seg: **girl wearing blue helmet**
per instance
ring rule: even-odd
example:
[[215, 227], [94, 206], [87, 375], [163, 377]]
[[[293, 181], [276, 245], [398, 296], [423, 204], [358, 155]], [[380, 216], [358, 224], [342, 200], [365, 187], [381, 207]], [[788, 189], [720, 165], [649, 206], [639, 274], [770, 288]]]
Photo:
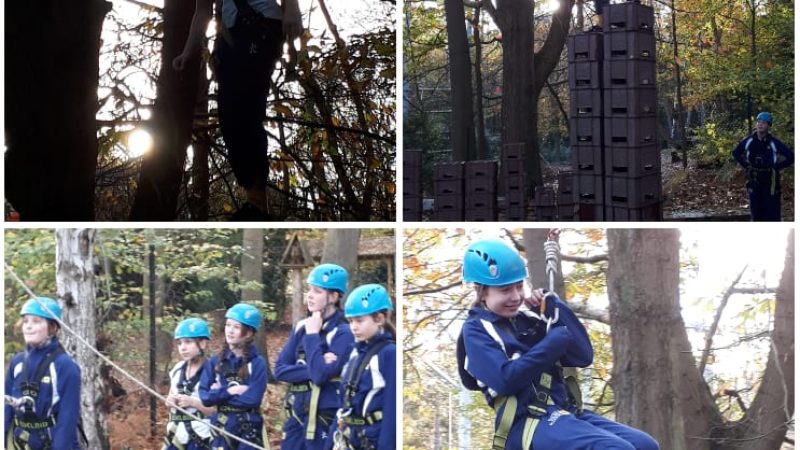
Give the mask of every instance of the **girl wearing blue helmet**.
[[80, 395], [81, 379], [79, 367], [64, 350], [56, 336], [59, 326], [56, 319], [61, 320], [61, 306], [53, 298], [37, 297], [26, 302], [21, 309], [22, 331], [26, 349], [12, 358], [6, 374], [5, 389], [6, 398], [5, 415], [6, 449], [49, 449], [57, 446], [61, 449], [79, 449], [78, 432], [80, 413]]
[[334, 450], [357, 450], [394, 449], [396, 444], [396, 427], [395, 414], [396, 398], [395, 331], [390, 319], [392, 304], [388, 293], [382, 285], [368, 284], [357, 287], [348, 297], [345, 307], [345, 313], [356, 341], [342, 376], [342, 404], [337, 414], [337, 422], [332, 429], [333, 438], [332, 445]]
[[340, 403], [338, 388], [342, 369], [354, 344], [354, 339], [340, 306], [347, 290], [348, 272], [341, 266], [334, 264], [321, 264], [310, 272], [307, 280], [308, 290], [306, 295], [309, 317], [298, 322], [280, 354], [275, 367], [276, 378], [289, 384], [285, 404], [288, 418], [284, 426], [281, 450], [322, 450], [324, 442], [330, 438], [328, 433]]
[[487, 239], [470, 244], [464, 257], [463, 282], [475, 284], [476, 299], [463, 326], [457, 347], [458, 370], [463, 383], [467, 388], [483, 392], [489, 405], [496, 410], [495, 432], [492, 445], [493, 450], [511, 449], [562, 450], [658, 450], [658, 443], [644, 432], [619, 424], [588, 411], [582, 411], [579, 403], [575, 401], [564, 378], [562, 367], [586, 367], [593, 361], [593, 350], [587, 332], [572, 311], [553, 294], [538, 290], [528, 299], [524, 293], [524, 282], [527, 277], [526, 265], [518, 252], [499, 239]]
[[[174, 335], [178, 352], [182, 360], [169, 372], [170, 382], [170, 390], [167, 399], [168, 405], [176, 405], [195, 415], [206, 417], [210, 416], [214, 409], [203, 405], [200, 399], [199, 390], [199, 381], [205, 366], [205, 353], [210, 336], [209, 327], [204, 320], [197, 318], [191, 318], [182, 321], [177, 325]], [[210, 450], [212, 438], [210, 429], [207, 420], [201, 421], [195, 419], [172, 406], [170, 413], [165, 443], [161, 450]]]
[[[225, 430], [229, 433], [261, 447], [269, 446], [261, 410], [261, 402], [267, 387], [267, 361], [258, 351], [254, 343], [255, 335], [261, 326], [261, 313], [254, 305], [239, 303], [230, 308], [226, 313], [225, 336], [225, 345], [220, 353], [211, 357], [202, 371], [200, 382], [200, 397], [204, 406], [216, 406], [216, 411], [211, 417], [212, 424]], [[212, 432], [214, 436], [212, 446], [214, 450], [244, 450], [254, 448], [224, 434]]]

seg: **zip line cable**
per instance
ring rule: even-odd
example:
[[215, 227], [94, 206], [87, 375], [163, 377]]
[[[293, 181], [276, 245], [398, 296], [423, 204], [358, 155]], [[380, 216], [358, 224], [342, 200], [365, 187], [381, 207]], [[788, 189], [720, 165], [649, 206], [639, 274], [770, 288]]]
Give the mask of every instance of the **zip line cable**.
[[102, 360], [149, 393], [170, 406], [200, 422], [204, 422], [212, 429], [239, 442], [250, 446], [255, 449], [262, 450], [271, 450], [267, 441], [267, 447], [262, 447], [235, 435], [206, 421], [206, 419], [196, 415], [179, 406], [167, 402], [165, 397], [136, 378], [124, 369], [119, 366], [103, 354], [68, 326], [49, 309], [45, 303], [38, 300], [39, 297], [28, 287], [14, 271], [8, 263], [4, 261], [5, 269], [26, 292], [33, 299], [65, 330], [76, 337], [78, 341], [90, 350]]

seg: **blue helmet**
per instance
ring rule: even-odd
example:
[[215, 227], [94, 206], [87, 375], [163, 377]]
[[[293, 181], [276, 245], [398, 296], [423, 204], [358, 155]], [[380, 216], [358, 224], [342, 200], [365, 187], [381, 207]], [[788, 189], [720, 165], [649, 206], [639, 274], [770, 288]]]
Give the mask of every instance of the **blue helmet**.
[[761, 112], [756, 116], [757, 121], [762, 121], [767, 122], [771, 127], [773, 122], [773, 117], [771, 113], [767, 112]]
[[199, 338], [210, 339], [211, 337], [208, 325], [205, 320], [198, 318], [190, 318], [182, 321], [176, 327], [174, 334], [174, 339], [195, 338]]
[[307, 278], [307, 284], [330, 290], [340, 291], [343, 295], [347, 290], [348, 278], [348, 274], [347, 270], [340, 266], [335, 264], [321, 264], [312, 269]]
[[20, 315], [33, 315], [52, 320], [61, 320], [62, 312], [62, 308], [56, 300], [46, 297], [38, 297], [28, 300], [22, 307]]
[[345, 316], [348, 318], [367, 315], [385, 310], [392, 310], [392, 304], [388, 292], [382, 285], [376, 284], [367, 284], [356, 287], [348, 296], [345, 306]]
[[261, 321], [261, 313], [255, 306], [243, 303], [238, 303], [230, 308], [226, 313], [226, 318], [235, 320], [258, 331], [260, 329]]
[[463, 267], [463, 282], [468, 283], [475, 283], [487, 286], [501, 286], [516, 283], [524, 280], [527, 276], [527, 269], [524, 261], [517, 251], [500, 239], [485, 239], [470, 244], [464, 256]]

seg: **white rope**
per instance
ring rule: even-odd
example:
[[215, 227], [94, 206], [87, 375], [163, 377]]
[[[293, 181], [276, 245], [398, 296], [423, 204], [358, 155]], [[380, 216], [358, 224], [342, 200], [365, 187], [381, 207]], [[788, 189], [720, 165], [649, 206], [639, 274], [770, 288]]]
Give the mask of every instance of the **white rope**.
[[[4, 261], [5, 268], [27, 293], [33, 299], [65, 330], [76, 337], [78, 341], [89, 349], [102, 360], [111, 366], [126, 377], [155, 397], [174, 408], [198, 421], [203, 422], [205, 419], [190, 412], [179, 406], [167, 402], [165, 397], [142, 382], [112, 361], [89, 343], [81, 336], [68, 326], [49, 309], [45, 303], [38, 300], [39, 297], [21, 280], [8, 263]], [[268, 447], [262, 447], [232, 434], [227, 431], [208, 422], [206, 422], [210, 428], [239, 442], [260, 450], [272, 450]]]

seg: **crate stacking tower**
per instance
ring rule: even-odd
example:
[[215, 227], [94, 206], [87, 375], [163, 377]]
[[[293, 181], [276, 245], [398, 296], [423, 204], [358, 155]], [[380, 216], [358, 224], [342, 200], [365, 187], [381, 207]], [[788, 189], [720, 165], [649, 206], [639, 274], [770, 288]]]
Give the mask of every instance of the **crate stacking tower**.
[[[568, 36], [568, 59], [570, 94], [570, 143], [572, 151], [572, 193], [578, 206], [576, 219], [582, 221], [656, 221], [661, 219], [661, 182], [660, 155], [657, 139], [657, 110], [654, 17], [653, 8], [636, 1], [608, 5], [604, 8], [602, 32], [597, 28]], [[559, 186], [559, 193], [567, 190]]]

